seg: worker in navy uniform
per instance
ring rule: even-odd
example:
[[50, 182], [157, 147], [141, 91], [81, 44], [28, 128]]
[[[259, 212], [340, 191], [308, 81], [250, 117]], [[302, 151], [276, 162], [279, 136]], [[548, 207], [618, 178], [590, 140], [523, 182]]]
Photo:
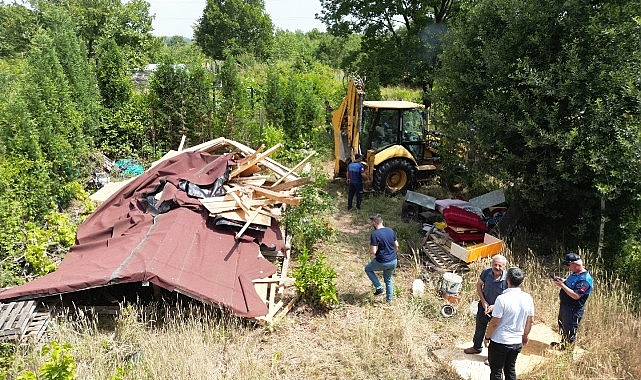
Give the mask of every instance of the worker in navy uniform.
[[578, 254], [571, 252], [565, 255], [562, 263], [569, 268], [570, 272], [569, 276], [564, 279], [555, 275], [552, 279], [554, 285], [559, 288], [559, 295], [560, 301], [558, 317], [558, 324], [561, 337], [561, 342], [551, 342], [552, 347], [566, 348], [570, 348], [574, 345], [578, 328], [584, 313], [585, 304], [593, 288], [593, 278], [584, 266], [582, 259]]

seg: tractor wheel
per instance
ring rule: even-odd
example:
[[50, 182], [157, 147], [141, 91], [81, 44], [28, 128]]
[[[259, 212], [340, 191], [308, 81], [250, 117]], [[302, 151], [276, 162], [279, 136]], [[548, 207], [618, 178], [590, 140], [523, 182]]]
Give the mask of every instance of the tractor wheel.
[[373, 181], [373, 188], [378, 191], [384, 192], [390, 195], [396, 195], [404, 192], [411, 188], [415, 180], [415, 170], [413, 166], [409, 161], [402, 159], [392, 159], [381, 164], [376, 170]]

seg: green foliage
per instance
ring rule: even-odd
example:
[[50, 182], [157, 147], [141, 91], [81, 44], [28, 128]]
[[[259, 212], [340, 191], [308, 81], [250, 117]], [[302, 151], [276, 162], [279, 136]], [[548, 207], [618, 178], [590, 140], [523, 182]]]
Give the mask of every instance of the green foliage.
[[305, 248], [303, 248], [297, 258], [298, 266], [293, 271], [293, 275], [295, 279], [294, 283], [300, 297], [305, 301], [323, 308], [330, 308], [336, 305], [338, 301], [336, 286], [334, 280], [336, 276], [336, 272], [327, 266], [323, 255], [317, 253], [313, 261], [309, 251]]
[[[638, 155], [641, 144], [641, 107], [638, 75], [641, 65], [638, 42], [641, 38], [641, 30], [635, 18], [640, 1], [600, 3], [599, 7], [580, 1], [478, 1], [452, 32], [442, 58], [442, 69], [438, 85], [440, 123], [453, 147], [463, 140], [466, 146], [463, 167], [478, 178], [494, 178], [497, 184], [511, 184], [510, 193], [529, 213], [533, 226], [551, 226], [549, 233], [566, 239], [565, 244], [596, 249], [600, 218], [606, 220], [604, 253], [607, 265], [613, 265], [615, 257], [627, 256], [621, 245], [625, 240], [633, 249], [638, 233], [638, 220], [641, 207]], [[452, 150], [443, 157], [457, 158]]]
[[153, 125], [153, 129], [147, 133], [155, 153], [161, 153], [179, 146], [183, 135], [187, 136], [187, 146], [194, 145], [212, 138], [210, 113], [211, 109], [210, 94], [211, 88], [211, 79], [202, 68], [195, 66], [180, 66], [167, 63], [163, 63], [158, 67], [151, 80], [148, 98], [150, 115]]
[[387, 87], [381, 90], [382, 100], [400, 100], [409, 101], [417, 103], [422, 103], [422, 93], [418, 90], [396, 86], [392, 87]]
[[331, 197], [321, 189], [321, 183], [326, 180], [322, 175], [318, 175], [315, 183], [304, 186], [300, 189], [300, 195], [302, 199], [299, 205], [292, 207], [288, 207], [285, 212], [284, 221], [287, 230], [293, 237], [292, 247], [304, 247], [311, 251], [316, 243], [324, 239], [328, 239], [333, 233], [333, 229], [326, 220], [322, 218], [325, 212], [331, 208]]
[[17, 345], [10, 343], [0, 343], [0, 380], [6, 380], [6, 374], [7, 370], [11, 365], [15, 357]]
[[0, 5], [0, 57], [8, 57], [23, 53], [28, 49], [30, 38], [36, 30], [36, 16], [34, 12], [22, 5], [16, 4], [5, 4], [3, 1]]
[[[321, 0], [322, 11], [320, 18], [327, 26], [330, 33], [337, 36], [348, 36], [353, 33], [362, 33], [362, 38], [360, 52], [343, 61], [342, 69], [348, 72], [366, 76], [370, 82], [379, 82], [383, 86], [403, 83], [422, 89], [427, 95], [431, 92], [438, 55], [441, 50], [440, 39], [447, 29], [445, 25], [458, 13], [461, 1], [446, 1], [421, 0], [406, 3], [390, 0], [372, 2], [363, 0]], [[424, 103], [430, 105], [429, 96], [425, 96]], [[368, 99], [377, 99], [372, 94], [368, 94]], [[370, 90], [377, 88], [370, 85]]]
[[56, 269], [56, 265], [52, 258], [54, 256], [58, 256], [67, 251], [75, 241], [76, 226], [72, 223], [69, 215], [52, 211], [45, 218], [45, 226], [41, 227], [32, 222], [28, 222], [25, 227], [26, 232], [25, 259], [30, 266], [32, 272], [38, 275], [42, 275], [50, 272]]
[[143, 55], [149, 48], [154, 39], [151, 34], [152, 26], [152, 16], [149, 12], [149, 3], [143, 0], [134, 0], [123, 2], [116, 0], [65, 0], [55, 2], [67, 9], [71, 14], [75, 24], [77, 24], [78, 33], [85, 43], [87, 48], [89, 58], [94, 58], [98, 45], [98, 41], [104, 38], [113, 38], [124, 53], [126, 62], [131, 66], [139, 66], [148, 59]]
[[68, 12], [60, 7], [48, 7], [43, 7], [43, 22], [46, 26], [48, 33], [52, 38], [56, 55], [68, 84], [69, 94], [71, 100], [80, 114], [80, 121], [84, 139], [94, 138], [98, 130], [98, 121], [100, 110], [100, 95], [97, 87], [96, 78], [93, 68], [87, 60], [87, 50], [81, 38], [77, 36], [72, 17]]
[[112, 38], [100, 40], [97, 50], [97, 73], [98, 85], [104, 106], [111, 109], [118, 109], [124, 106], [129, 100], [132, 94], [133, 88], [132, 84], [128, 77], [128, 71], [124, 59], [120, 49]]
[[202, 15], [194, 30], [194, 36], [196, 43], [206, 55], [217, 60], [223, 60], [227, 52], [235, 56], [243, 53], [247, 53], [264, 59], [268, 56], [273, 37], [273, 25], [270, 18], [264, 11], [264, 0], [230, 0], [224, 1], [208, 0]]
[[103, 121], [102, 128], [102, 132], [98, 141], [100, 151], [109, 157], [115, 158], [126, 157], [133, 157], [150, 159], [154, 157], [152, 144], [154, 140], [149, 135], [149, 126], [152, 122], [150, 112], [146, 104], [147, 99], [144, 94], [139, 94], [133, 93], [128, 102], [121, 107], [114, 111], [110, 110], [105, 110], [102, 117]]
[[323, 131], [326, 127], [326, 114], [325, 101], [335, 100], [340, 87], [337, 82], [327, 78], [334, 78], [334, 71], [328, 67], [314, 62], [296, 61], [296, 66], [292, 67], [285, 62], [281, 62], [270, 66], [267, 75], [267, 88], [265, 96], [265, 108], [268, 121], [274, 125], [283, 129], [288, 145], [293, 146], [309, 141], [319, 132], [318, 127]]
[[56, 181], [65, 182], [80, 174], [87, 151], [87, 139], [83, 132], [84, 116], [73, 100], [71, 87], [60, 62], [60, 57], [54, 46], [55, 39], [48, 33], [37, 33], [32, 40], [32, 47], [27, 58], [30, 75], [24, 78], [15, 104], [18, 113], [22, 118], [21, 123], [27, 128], [20, 128], [14, 137], [15, 146], [9, 146], [13, 149], [20, 149], [34, 160], [41, 156], [51, 163], [52, 176]]
[[76, 378], [75, 369], [76, 371], [76, 364], [73, 357], [68, 351], [72, 348], [70, 344], [60, 344], [57, 342], [53, 341], [43, 346], [42, 351], [42, 357], [47, 356], [47, 360], [42, 364], [37, 374], [32, 371], [27, 370], [20, 374], [17, 379], [22, 380], [72, 380]]
[[250, 145], [259, 143], [260, 134], [259, 125], [253, 118], [253, 105], [251, 96], [254, 89], [241, 75], [240, 69], [235, 57], [231, 55], [227, 55], [225, 60], [222, 64], [218, 78], [219, 87], [214, 89], [215, 93], [215, 104], [214, 117], [215, 125], [214, 130], [216, 136], [221, 136], [250, 144]]

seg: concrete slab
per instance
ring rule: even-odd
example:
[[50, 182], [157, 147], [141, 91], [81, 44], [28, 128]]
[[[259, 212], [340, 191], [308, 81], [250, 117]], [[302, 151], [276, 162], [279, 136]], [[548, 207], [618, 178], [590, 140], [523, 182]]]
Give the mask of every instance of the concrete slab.
[[[482, 353], [475, 355], [464, 354], [463, 349], [472, 346], [472, 342], [470, 341], [458, 344], [454, 347], [443, 348], [432, 352], [438, 360], [449, 363], [462, 379], [471, 380], [485, 380], [489, 378], [490, 372], [489, 366], [485, 365], [484, 362], [487, 358], [487, 348], [484, 347]], [[516, 362], [517, 375], [522, 375], [530, 372], [545, 360], [545, 357], [551, 355], [562, 353], [550, 349], [549, 344], [560, 339], [559, 334], [543, 323], [533, 324], [530, 336], [530, 340], [519, 355]], [[575, 349], [575, 357], [582, 351], [579, 349]]]

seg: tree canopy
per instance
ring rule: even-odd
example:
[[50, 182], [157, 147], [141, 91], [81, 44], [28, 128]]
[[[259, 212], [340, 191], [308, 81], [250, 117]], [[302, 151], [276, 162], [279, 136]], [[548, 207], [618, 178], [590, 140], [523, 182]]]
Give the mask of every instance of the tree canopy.
[[266, 14], [263, 0], [207, 0], [203, 15], [198, 21], [194, 30], [194, 37], [197, 45], [201, 47], [204, 53], [213, 59], [220, 60], [225, 59], [225, 52], [235, 55], [249, 53], [261, 58], [267, 58], [270, 50], [273, 32], [273, 25], [270, 17]]
[[641, 139], [639, 76], [641, 65], [639, 46], [641, 39], [638, 17], [639, 1], [587, 2], [576, 0], [561, 2], [550, 0], [480, 0], [464, 17], [457, 21], [442, 56], [442, 66], [437, 84], [439, 99], [439, 122], [455, 148], [464, 140], [467, 171], [509, 186], [513, 196], [518, 199], [535, 215], [543, 216], [538, 222], [555, 220], [583, 246], [597, 247], [599, 222], [606, 221], [606, 254], [613, 255], [621, 249], [621, 226], [637, 220], [641, 206], [637, 196], [641, 191], [638, 179], [641, 174], [639, 163]]
[[374, 2], [362, 0], [320, 0], [323, 9], [317, 17], [325, 23], [330, 33], [339, 36], [355, 33], [362, 34], [361, 54], [342, 67], [350, 72], [356, 72], [360, 75], [367, 76], [384, 86], [401, 83], [422, 88], [425, 93], [425, 102], [428, 107], [431, 103], [430, 96], [437, 57], [441, 50], [440, 40], [446, 29], [447, 21], [457, 13], [460, 1], [450, 0], [437, 1], [433, 0], [405, 1], [387, 0]]

